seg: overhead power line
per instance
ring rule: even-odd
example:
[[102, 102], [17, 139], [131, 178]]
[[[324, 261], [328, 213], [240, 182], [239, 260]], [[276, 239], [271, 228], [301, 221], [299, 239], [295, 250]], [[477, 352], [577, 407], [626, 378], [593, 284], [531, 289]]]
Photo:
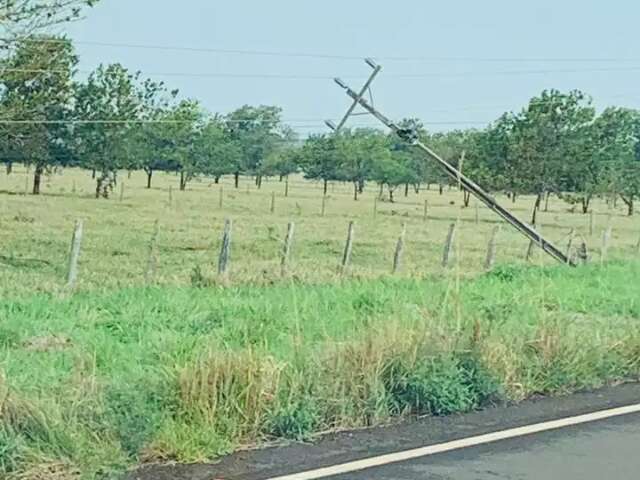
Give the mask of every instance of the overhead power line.
[[[421, 62], [478, 62], [497, 63], [501, 62], [518, 63], [539, 63], [543, 62], [556, 63], [570, 63], [603, 62], [609, 63], [638, 62], [640, 58], [626, 57], [499, 57], [447, 56], [386, 56], [364, 55], [341, 55], [324, 53], [268, 50], [236, 49], [151, 44], [143, 43], [127, 43], [72, 40], [74, 44], [99, 47], [186, 52], [194, 52], [230, 55], [306, 58], [361, 61], [365, 56], [382, 61]], [[25, 38], [12, 41], [28, 41], [36, 43], [60, 43], [66, 40]], [[4, 39], [5, 43], [10, 39]]]

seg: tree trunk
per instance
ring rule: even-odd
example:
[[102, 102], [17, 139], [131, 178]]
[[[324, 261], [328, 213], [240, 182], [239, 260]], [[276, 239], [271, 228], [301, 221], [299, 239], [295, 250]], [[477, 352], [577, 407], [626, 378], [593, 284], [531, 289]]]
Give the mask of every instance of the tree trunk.
[[6, 174], [9, 175], [12, 173], [12, 162], [8, 162], [6, 165]]
[[219, 184], [220, 180], [220, 175], [216, 175], [214, 178], [214, 182], [215, 184]]
[[323, 193], [326, 197], [327, 194], [328, 188], [328, 181], [327, 179], [323, 179]]
[[354, 182], [354, 200], [357, 201], [358, 199], [358, 182]]
[[34, 176], [33, 189], [32, 191], [33, 195], [40, 195], [41, 180], [44, 169], [41, 165], [37, 165], [34, 172]]
[[239, 188], [239, 177], [240, 173], [239, 172], [235, 172], [234, 175], [234, 185], [236, 189]]
[[389, 197], [390, 203], [394, 203], [394, 190], [390, 188], [389, 189]]
[[511, 197], [512, 203], [516, 203], [517, 197], [517, 196], [516, 192], [512, 192], [512, 196]]
[[181, 191], [185, 191], [186, 189], [186, 182], [187, 184], [185, 173], [184, 175], [184, 171], [181, 171], [180, 174], [180, 189]]
[[418, 183], [417, 183], [413, 185], [415, 194], [419, 194], [420, 193], [420, 189], [421, 185]]
[[284, 174], [280, 174], [279, 177], [279, 182], [283, 182], [285, 176]]
[[409, 183], [406, 183], [405, 185], [405, 189], [404, 196], [407, 197], [408, 197], [409, 191]]
[[581, 199], [582, 208], [582, 212], [583, 214], [587, 214], [589, 210], [590, 200], [591, 202], [591, 196], [586, 196]]
[[149, 189], [151, 188], [152, 184], [153, 169], [148, 169], [147, 171], [146, 169], [147, 177], [147, 184], [146, 188]]
[[365, 184], [364, 180], [359, 180], [357, 185], [358, 187], [358, 193], [361, 194], [363, 193]]
[[263, 176], [262, 175], [258, 175], [256, 179], [256, 184], [258, 189], [260, 189], [262, 185]]
[[539, 193], [536, 198], [532, 214], [531, 225], [535, 226], [537, 221], [537, 214], [541, 204], [543, 194]]
[[463, 203], [465, 208], [469, 207], [470, 202], [471, 194], [470, 192], [463, 188]]
[[379, 198], [382, 198], [383, 194], [384, 184], [382, 183], [380, 183], [379, 188], [380, 186], [379, 191]]
[[628, 211], [627, 210], [628, 216], [633, 216], [634, 214], [634, 200], [633, 196], [626, 198], [625, 197], [621, 195], [623, 202], [627, 205]]
[[92, 179], [96, 179], [96, 169], [92, 169], [91, 179], [92, 177]]
[[546, 192], [545, 200], [545, 204], [544, 211], [547, 212], [548, 212], [549, 205], [549, 201], [551, 193], [552, 192]]
[[443, 195], [444, 187], [445, 186], [441, 183], [439, 183], [439, 194], [442, 195]]
[[100, 194], [102, 185], [102, 178], [97, 178], [96, 181], [96, 191], [95, 198], [98, 199], [100, 198]]
[[132, 174], [132, 170], [128, 170], [127, 173], [127, 178], [130, 179], [131, 179]]

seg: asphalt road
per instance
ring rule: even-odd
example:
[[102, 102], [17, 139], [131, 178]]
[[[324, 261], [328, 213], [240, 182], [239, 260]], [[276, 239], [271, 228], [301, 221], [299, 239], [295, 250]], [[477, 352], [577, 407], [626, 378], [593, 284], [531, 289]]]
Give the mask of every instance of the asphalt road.
[[635, 480], [640, 478], [640, 415], [636, 414], [598, 422], [481, 446], [366, 470], [361, 472], [328, 477], [332, 480], [512, 480], [536, 480], [541, 479], [564, 480]]

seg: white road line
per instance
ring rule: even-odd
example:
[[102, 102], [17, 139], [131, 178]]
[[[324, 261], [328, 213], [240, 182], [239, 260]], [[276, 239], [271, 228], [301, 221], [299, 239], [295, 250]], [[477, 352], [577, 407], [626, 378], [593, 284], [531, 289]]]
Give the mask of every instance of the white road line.
[[557, 420], [544, 422], [471, 437], [429, 446], [388, 454], [294, 474], [271, 478], [267, 480], [314, 480], [363, 470], [451, 451], [539, 433], [597, 421], [640, 412], [640, 404], [636, 404]]

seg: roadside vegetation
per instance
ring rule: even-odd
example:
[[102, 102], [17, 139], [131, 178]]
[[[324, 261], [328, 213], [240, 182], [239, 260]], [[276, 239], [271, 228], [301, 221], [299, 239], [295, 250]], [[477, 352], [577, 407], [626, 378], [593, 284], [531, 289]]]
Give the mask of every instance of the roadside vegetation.
[[537, 268], [504, 266], [470, 281], [453, 278], [354, 280], [311, 286], [292, 281], [277, 286], [224, 288], [129, 288], [103, 293], [81, 293], [66, 299], [39, 294], [22, 300], [0, 300], [0, 364], [3, 372], [0, 393], [0, 473], [8, 479], [73, 478], [107, 478], [138, 462], [175, 460], [185, 462], [204, 461], [241, 447], [276, 439], [306, 439], [326, 430], [377, 425], [416, 415], [440, 415], [467, 411], [503, 401], [518, 401], [535, 395], [559, 394], [637, 378], [640, 368], [640, 298], [637, 294], [638, 263], [616, 262], [602, 266]]

